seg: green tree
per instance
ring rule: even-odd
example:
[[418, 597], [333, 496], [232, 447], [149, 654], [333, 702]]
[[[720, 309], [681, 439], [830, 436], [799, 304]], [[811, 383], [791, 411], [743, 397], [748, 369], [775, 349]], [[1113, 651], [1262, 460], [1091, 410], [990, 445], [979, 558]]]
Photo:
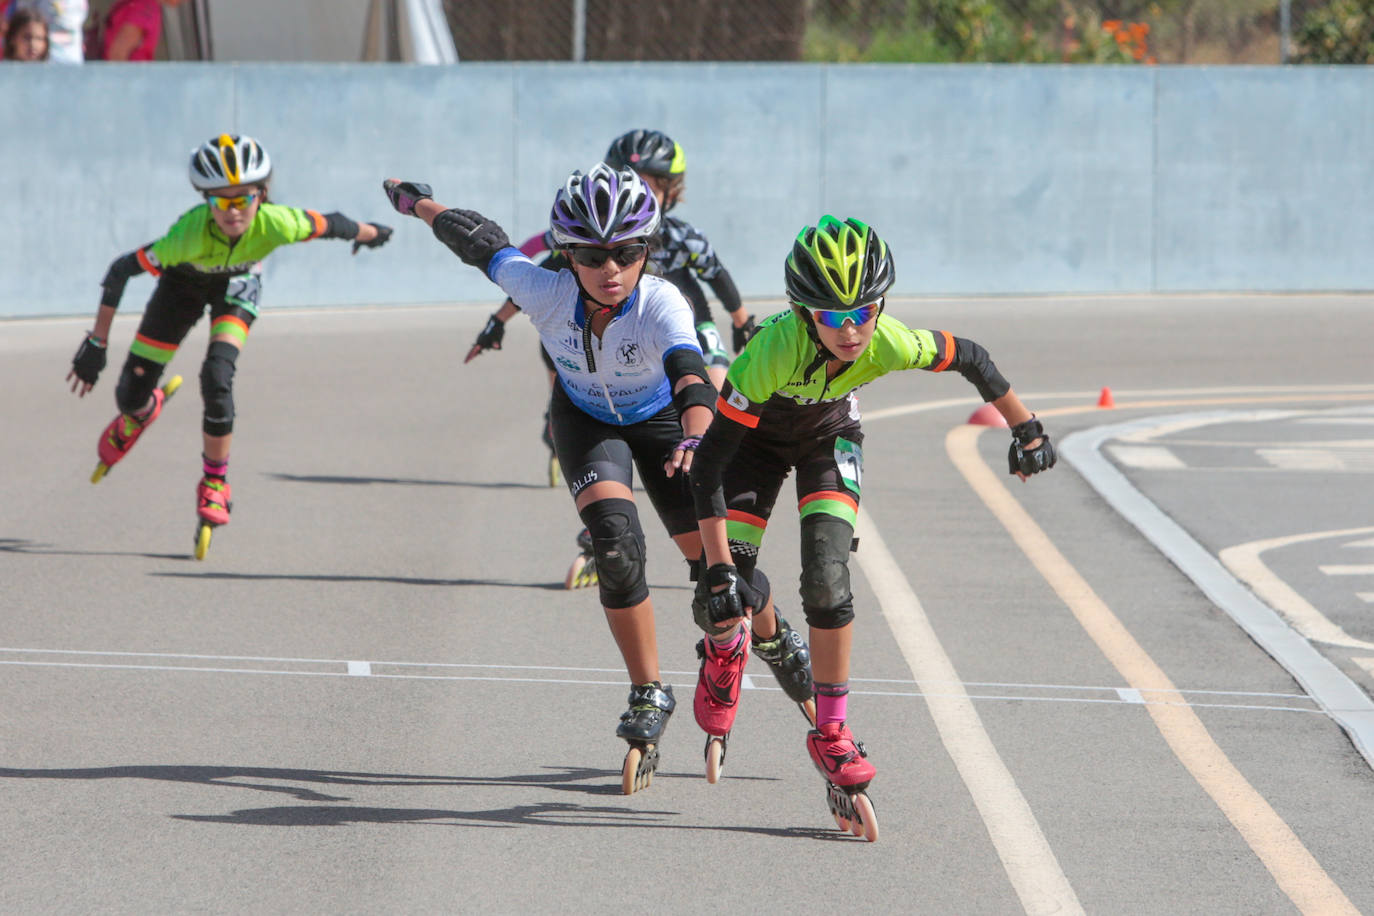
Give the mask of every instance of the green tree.
[[1374, 62], [1374, 0], [1336, 0], [1325, 6], [1310, 12], [1305, 16], [1295, 36], [1296, 43], [1301, 50], [1296, 56], [1298, 63], [1337, 64], [1366, 64]]

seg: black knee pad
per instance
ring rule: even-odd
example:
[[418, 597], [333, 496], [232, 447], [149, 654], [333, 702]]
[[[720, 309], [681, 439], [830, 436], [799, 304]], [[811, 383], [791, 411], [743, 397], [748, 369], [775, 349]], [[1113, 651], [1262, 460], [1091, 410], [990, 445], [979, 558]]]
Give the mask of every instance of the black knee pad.
[[116, 404], [121, 413], [133, 413], [146, 407], [153, 391], [158, 385], [164, 367], [160, 364], [141, 356], [130, 355], [124, 364], [116, 390]]
[[849, 523], [829, 515], [815, 515], [803, 520], [801, 526], [801, 551], [802, 567], [800, 590], [805, 617], [810, 626], [820, 629], [838, 629], [851, 622], [854, 616], [848, 562], [854, 528]]
[[592, 538], [601, 602], [607, 608], [627, 608], [638, 604], [650, 597], [645, 572], [645, 541], [635, 505], [631, 500], [612, 498], [594, 501], [579, 512]]
[[737, 567], [741, 575], [745, 577], [753, 588], [763, 596], [763, 606], [767, 606], [767, 602], [771, 597], [771, 584], [765, 574], [755, 564], [746, 569], [742, 566]]
[[200, 374], [201, 388], [204, 404], [203, 430], [208, 436], [228, 436], [233, 430], [234, 409], [232, 385], [239, 348], [224, 341], [212, 341], [209, 346], [208, 352]]

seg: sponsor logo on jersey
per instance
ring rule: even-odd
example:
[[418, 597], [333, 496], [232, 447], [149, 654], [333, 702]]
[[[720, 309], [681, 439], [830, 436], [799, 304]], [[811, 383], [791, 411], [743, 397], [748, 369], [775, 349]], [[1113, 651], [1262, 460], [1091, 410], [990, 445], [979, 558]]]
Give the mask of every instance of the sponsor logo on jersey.
[[620, 364], [626, 366], [638, 366], [642, 361], [639, 343], [632, 341], [623, 341], [617, 349], [617, 358]]
[[747, 410], [749, 403], [748, 399], [741, 393], [734, 389], [727, 398], [727, 403], [736, 409], [742, 411]]
[[599, 477], [595, 469], [590, 469], [584, 475], [572, 483], [571, 489], [574, 496], [591, 484], [597, 481]]
[[584, 367], [565, 357], [560, 356], [555, 358], [557, 364], [571, 371], [581, 373]]

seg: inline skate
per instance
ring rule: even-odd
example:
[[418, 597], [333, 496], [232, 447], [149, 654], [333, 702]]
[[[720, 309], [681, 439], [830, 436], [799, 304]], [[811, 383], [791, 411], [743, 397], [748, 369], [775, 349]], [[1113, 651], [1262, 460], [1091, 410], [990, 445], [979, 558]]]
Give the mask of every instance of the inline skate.
[[576, 540], [580, 551], [579, 555], [575, 557], [566, 574], [564, 586], [569, 590], [591, 586], [598, 584], [598, 577], [596, 569], [592, 537], [585, 527], [578, 535]]
[[132, 415], [121, 413], [109, 423], [98, 441], [98, 463], [91, 477], [91, 483], [98, 483], [112, 467], [125, 457], [146, 429], [159, 417], [165, 403], [183, 383], [180, 375], [173, 377], [153, 392], [154, 405], [151, 411], [145, 418], [139, 419]]
[[856, 741], [844, 723], [831, 722], [810, 731], [807, 736], [807, 748], [813, 762], [826, 782], [828, 807], [838, 827], [870, 842], [878, 840], [878, 825], [875, 811], [866, 791], [877, 770], [868, 762], [865, 746]]
[[713, 784], [718, 783], [722, 770], [730, 734], [736, 715], [744, 668], [747, 662], [750, 639], [750, 632], [747, 626], [740, 626], [737, 643], [732, 649], [722, 650], [711, 640], [704, 638], [697, 643], [696, 648], [701, 663], [694, 701], [694, 713], [697, 723], [708, 734], [704, 750], [707, 782]]
[[630, 745], [622, 766], [622, 793], [629, 795], [650, 785], [660, 759], [658, 745], [676, 705], [671, 686], [653, 682], [632, 687], [628, 699], [629, 708], [621, 716], [616, 735]]
[[198, 560], [203, 560], [207, 555], [214, 528], [228, 523], [232, 506], [230, 485], [222, 478], [205, 475], [197, 486], [197, 521], [194, 556]]
[[795, 702], [810, 724], [814, 727], [816, 719], [813, 679], [811, 669], [809, 649], [801, 634], [790, 626], [786, 619], [774, 608], [778, 630], [771, 639], [764, 640], [753, 633], [751, 651], [768, 665], [779, 685], [786, 695]]

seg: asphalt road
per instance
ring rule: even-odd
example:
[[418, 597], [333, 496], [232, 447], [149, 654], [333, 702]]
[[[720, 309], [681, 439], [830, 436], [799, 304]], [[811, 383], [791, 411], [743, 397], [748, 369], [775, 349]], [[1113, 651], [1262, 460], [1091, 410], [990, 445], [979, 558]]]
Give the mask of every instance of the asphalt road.
[[[663, 742], [664, 764], [649, 790], [621, 796], [615, 726], [628, 686], [593, 591], [561, 589], [578, 525], [566, 491], [548, 488], [538, 430], [546, 388], [528, 323], [513, 322], [504, 351], [460, 364], [487, 307], [264, 313], [238, 365], [233, 518], [202, 563], [190, 558], [199, 452], [201, 324], [171, 367], [189, 381], [130, 457], [93, 488], [96, 437], [111, 416], [118, 358], [91, 396], [75, 399], [61, 382], [85, 321], [1, 322], [0, 621], [0, 909], [12, 912], [577, 912], [635, 908], [672, 914], [836, 907], [857, 912], [1199, 914], [1374, 912], [1372, 768], [1347, 729], [1361, 710], [1331, 707], [1309, 679], [1315, 665], [1365, 703], [1374, 687], [1374, 384], [1369, 368], [1374, 298], [1346, 296], [896, 300], [888, 308], [906, 322], [978, 339], [1060, 443], [1113, 426], [1091, 450], [1246, 592], [1261, 596], [1276, 621], [1257, 635], [1152, 540], [1161, 528], [1123, 516], [1085, 465], [1069, 461], [1024, 485], [1005, 474], [1006, 431], [965, 425], [977, 396], [956, 374], [901, 373], [864, 389], [865, 465], [850, 724], [872, 754], [881, 840], [868, 844], [836, 832], [802, 742], [806, 726], [755, 659], [722, 782], [708, 786], [690, 703], [696, 667], [685, 569], [659, 527], [649, 526], [650, 567], [663, 667], [683, 703]], [[796, 518], [779, 510], [762, 555], [785, 613], [798, 621]], [[1306, 646], [1305, 669], [1265, 645]], [[116, 352], [129, 344], [134, 317], [115, 323]], [[1103, 386], [1117, 406], [1096, 407]]]

